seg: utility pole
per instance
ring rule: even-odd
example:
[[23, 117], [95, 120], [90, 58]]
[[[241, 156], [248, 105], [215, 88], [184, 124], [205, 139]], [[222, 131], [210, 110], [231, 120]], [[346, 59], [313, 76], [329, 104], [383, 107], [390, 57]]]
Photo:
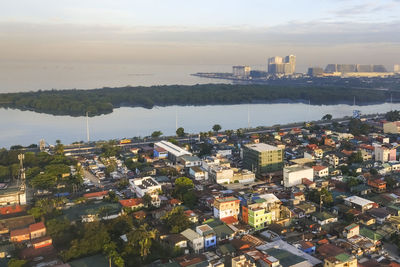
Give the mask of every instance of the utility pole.
[[250, 107], [248, 104], [248, 129], [250, 129]]
[[88, 112], [86, 112], [86, 125], [87, 137], [87, 141], [89, 144], [90, 140], [89, 125], [89, 121]]

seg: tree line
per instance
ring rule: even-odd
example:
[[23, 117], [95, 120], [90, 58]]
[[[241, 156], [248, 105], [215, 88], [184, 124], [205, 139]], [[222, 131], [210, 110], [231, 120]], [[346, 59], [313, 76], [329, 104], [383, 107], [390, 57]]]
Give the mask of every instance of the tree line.
[[390, 98], [389, 92], [369, 89], [360, 89], [345, 87], [319, 86], [267, 85], [204, 84], [191, 86], [181, 85], [157, 86], [145, 87], [141, 86], [135, 87], [130, 86], [115, 88], [106, 87], [92, 90], [50, 90], [33, 92], [7, 93], [0, 94], [0, 107], [21, 109], [56, 115], [85, 116], [87, 112], [91, 116], [111, 113], [114, 108], [125, 106], [151, 108], [155, 106], [184, 105], [199, 105], [232, 104], [301, 101], [314, 104], [325, 104], [352, 103], [355, 95], [358, 103], [372, 103], [383, 102]]

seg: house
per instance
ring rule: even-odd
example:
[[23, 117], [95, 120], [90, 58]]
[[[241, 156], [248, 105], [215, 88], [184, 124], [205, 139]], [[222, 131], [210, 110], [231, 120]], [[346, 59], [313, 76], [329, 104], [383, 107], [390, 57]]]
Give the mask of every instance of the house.
[[198, 181], [200, 181], [208, 179], [208, 173], [206, 172], [201, 168], [197, 166], [196, 166], [189, 168], [189, 176]]
[[12, 230], [10, 233], [10, 241], [12, 242], [19, 243], [21, 242], [30, 240], [30, 233], [28, 228], [24, 228], [20, 229]]
[[329, 175], [329, 168], [325, 166], [319, 165], [317, 165], [312, 167], [314, 172], [314, 177], [316, 178], [320, 178], [325, 177]]
[[228, 217], [234, 217], [236, 220], [238, 217], [240, 204], [240, 200], [234, 197], [225, 197], [221, 198], [216, 198], [214, 199], [213, 208], [213, 213], [215, 218], [222, 219]]
[[344, 228], [343, 232], [343, 236], [349, 239], [355, 236], [359, 235], [359, 229], [360, 229], [358, 224], [352, 223]]
[[376, 222], [380, 224], [382, 224], [391, 217], [391, 215], [389, 211], [388, 211], [384, 208], [374, 208], [369, 210], [368, 209], [368, 214], [374, 218], [375, 218]]
[[316, 212], [312, 214], [312, 220], [316, 222], [320, 225], [325, 225], [330, 223], [337, 222], [338, 220], [337, 216], [335, 216], [327, 212], [323, 211], [324, 212]]
[[153, 157], [156, 159], [164, 159], [168, 158], [168, 151], [165, 149], [161, 147], [155, 146], [153, 152]]
[[306, 253], [309, 254], [314, 254], [316, 249], [316, 246], [312, 243], [308, 241], [302, 241], [298, 244], [300, 245], [300, 250], [301, 250]]
[[97, 192], [87, 193], [83, 195], [84, 198], [89, 199], [97, 200], [101, 200], [106, 196], [108, 195], [108, 191], [100, 191], [102, 192]]
[[183, 212], [185, 213], [185, 214], [192, 223], [197, 223], [198, 221], [198, 216], [194, 211], [190, 210], [187, 210]]
[[386, 181], [385, 181], [381, 179], [369, 179], [367, 183], [367, 184], [373, 188], [373, 192], [374, 191], [378, 193], [385, 192], [386, 190]]
[[30, 233], [30, 237], [32, 240], [36, 238], [44, 237], [46, 234], [46, 228], [43, 222], [38, 222], [40, 223], [31, 224], [28, 228]]
[[366, 212], [365, 211], [377, 206], [377, 204], [369, 200], [356, 196], [352, 196], [344, 199], [346, 205], [359, 210], [362, 212]]
[[140, 208], [144, 207], [143, 202], [144, 201], [140, 198], [135, 198], [131, 199], [127, 199], [119, 200], [119, 202], [122, 206], [122, 207], [134, 210], [136, 209], [140, 209]]
[[196, 231], [199, 235], [203, 236], [204, 240], [204, 249], [207, 250], [216, 247], [217, 239], [215, 231], [209, 226], [209, 225], [205, 224], [196, 227]]
[[251, 259], [250, 258], [245, 256], [246, 255], [239, 255], [241, 256], [233, 257], [231, 261], [231, 266], [234, 267], [256, 267], [256, 263]]
[[202, 165], [202, 163], [201, 159], [196, 156], [188, 155], [183, 155], [178, 158], [178, 162], [184, 166], [186, 168], [194, 167], [196, 166], [198, 167]]
[[325, 258], [324, 263], [324, 267], [357, 267], [357, 259], [355, 256], [344, 253], [342, 253], [335, 256]]
[[190, 248], [191, 247], [195, 253], [199, 253], [203, 251], [204, 247], [204, 237], [191, 229], [187, 229], [180, 233], [188, 240], [188, 244]]
[[38, 249], [52, 245], [52, 238], [48, 236], [44, 236], [39, 238], [38, 238], [32, 241], [32, 245], [34, 249]]
[[375, 161], [379, 161], [383, 163], [390, 161], [396, 161], [396, 149], [391, 147], [387, 145], [383, 145], [381, 146], [376, 146], [375, 149]]
[[166, 244], [173, 248], [175, 247], [182, 248], [186, 248], [187, 246], [187, 238], [185, 237], [181, 234], [171, 234], [167, 236], [162, 241], [166, 243]]

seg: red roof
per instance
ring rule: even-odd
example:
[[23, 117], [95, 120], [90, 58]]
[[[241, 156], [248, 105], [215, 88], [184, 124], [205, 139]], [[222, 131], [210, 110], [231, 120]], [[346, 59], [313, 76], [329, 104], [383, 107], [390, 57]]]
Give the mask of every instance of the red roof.
[[220, 220], [226, 224], [234, 224], [238, 222], [238, 221], [235, 217], [231, 216], [223, 218]]
[[181, 203], [183, 202], [178, 199], [174, 199], [176, 198], [172, 199], [169, 201], [171, 205], [178, 205], [183, 204]]
[[320, 171], [327, 168], [326, 166], [318, 165], [311, 167], [315, 170], [313, 171]]
[[21, 229], [17, 229], [10, 232], [10, 237], [12, 238], [17, 236], [28, 235], [29, 235], [29, 230], [28, 228], [25, 228]]
[[25, 211], [25, 206], [15, 205], [13, 206], [1, 207], [0, 210], [0, 214], [3, 215], [17, 213], [24, 211]]
[[43, 222], [38, 222], [40, 223], [37, 223], [29, 225], [29, 231], [32, 232], [38, 231], [41, 230], [45, 230], [46, 228]]
[[143, 200], [140, 198], [135, 198], [133, 199], [119, 200], [120, 204], [125, 207], [133, 207], [138, 206], [142, 204], [143, 204]]
[[341, 152], [346, 155], [349, 156], [354, 153], [353, 152], [353, 151], [346, 150], [342, 150]]
[[310, 185], [315, 183], [306, 178], [302, 178], [302, 184], [309, 186]]
[[82, 196], [85, 198], [93, 198], [100, 197], [104, 196], [108, 194], [108, 191], [103, 191], [99, 192], [87, 193]]
[[322, 239], [317, 242], [319, 245], [328, 244], [329, 244], [329, 240], [325, 238], [323, 239]]

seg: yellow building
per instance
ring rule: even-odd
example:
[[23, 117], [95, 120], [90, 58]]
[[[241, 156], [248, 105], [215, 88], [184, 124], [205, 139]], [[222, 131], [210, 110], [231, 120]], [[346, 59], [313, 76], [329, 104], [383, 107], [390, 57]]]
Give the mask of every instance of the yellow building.
[[245, 255], [242, 255], [232, 258], [232, 267], [256, 267], [256, 264], [250, 259], [246, 258], [246, 256]]
[[326, 258], [324, 262], [324, 267], [357, 267], [357, 259], [353, 256], [343, 253], [333, 257]]

